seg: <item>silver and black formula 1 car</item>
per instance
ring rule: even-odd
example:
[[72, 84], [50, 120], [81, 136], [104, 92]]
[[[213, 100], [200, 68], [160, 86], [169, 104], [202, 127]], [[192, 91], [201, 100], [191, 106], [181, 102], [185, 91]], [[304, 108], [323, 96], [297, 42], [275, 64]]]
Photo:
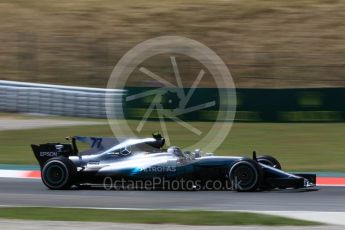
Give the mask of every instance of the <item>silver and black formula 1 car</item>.
[[[240, 191], [256, 191], [276, 189], [294, 189], [314, 187], [316, 182], [316, 174], [292, 174], [282, 171], [280, 163], [272, 156], [257, 156], [253, 152], [253, 159], [235, 156], [215, 156], [211, 154], [205, 154], [199, 150], [182, 152], [179, 147], [170, 147], [166, 150], [162, 149], [166, 140], [159, 134], [154, 134], [152, 138], [136, 139], [126, 139], [87, 137], [77, 136], [70, 138], [71, 142], [67, 144], [55, 143], [50, 143], [31, 146], [35, 156], [40, 164], [43, 183], [50, 189], [68, 189], [74, 186], [85, 186], [107, 184], [111, 181], [140, 182], [152, 181], [143, 185], [159, 188], [169, 189], [169, 183], [177, 182], [183, 185], [189, 184], [189, 186], [181, 186], [181, 188], [202, 189], [213, 189], [212, 185], [217, 185], [217, 189], [222, 188]], [[91, 145], [88, 150], [79, 152], [76, 144], [77, 140]]]

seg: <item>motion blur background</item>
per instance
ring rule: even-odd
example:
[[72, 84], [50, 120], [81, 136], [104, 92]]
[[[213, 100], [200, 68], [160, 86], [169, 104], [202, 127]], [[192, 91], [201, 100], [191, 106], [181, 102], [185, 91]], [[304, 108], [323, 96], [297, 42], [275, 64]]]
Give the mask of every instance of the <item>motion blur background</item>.
[[210, 47], [223, 59], [231, 71], [237, 88], [330, 87], [345, 86], [344, 72], [345, 36], [345, 2], [340, 0], [304, 0], [296, 1], [274, 0], [223, 0], [203, 1], [199, 0], [169, 1], [153, 0], [149, 1], [131, 0], [133, 1], [89, 0], [60, 1], [48, 0], [43, 1], [37, 0], [0, 0], [0, 73], [2, 79], [87, 86], [105, 87], [112, 69], [122, 55], [136, 44], [150, 38], [166, 35], [178, 35], [194, 39]]
[[[172, 35], [184, 36], [199, 41], [214, 50], [223, 60], [230, 70], [238, 91], [238, 112], [232, 133], [219, 149], [219, 154], [249, 154], [253, 149], [275, 155], [291, 170], [324, 171], [345, 171], [344, 158], [345, 147], [343, 143], [345, 112], [345, 59], [345, 0], [301, 0], [297, 1], [275, 0], [215, 0], [211, 1], [193, 0], [164, 1], [156, 0], [147, 1], [133, 0], [129, 1], [93, 0], [56, 1], [50, 0], [0, 0], [0, 79], [7, 80], [105, 88], [112, 70], [119, 59], [131, 48], [144, 40], [159, 36]], [[83, 126], [21, 130], [0, 130], [0, 163], [34, 164], [34, 160], [28, 145], [35, 142], [54, 141], [69, 134], [102, 135], [111, 135], [109, 128], [103, 124]], [[184, 80], [188, 85], [194, 80], [199, 67], [181, 57], [178, 61], [179, 67], [185, 70]], [[178, 144], [183, 145], [196, 138], [186, 134], [182, 136], [179, 127], [171, 126], [171, 138]], [[162, 68], [164, 58], [147, 63], [153, 71], [162, 73], [168, 78], [174, 74], [172, 68]], [[9, 113], [0, 114], [5, 123], [13, 119], [38, 119], [32, 116]], [[137, 77], [130, 78], [128, 86], [150, 87], [151, 82], [144, 82], [137, 72]], [[195, 125], [202, 129], [206, 122], [196, 116]], [[203, 81], [202, 87], [213, 89], [214, 81]], [[152, 129], [160, 128], [153, 120]], [[147, 130], [142, 135], [148, 135], [152, 130]], [[95, 122], [104, 122], [100, 118]]]

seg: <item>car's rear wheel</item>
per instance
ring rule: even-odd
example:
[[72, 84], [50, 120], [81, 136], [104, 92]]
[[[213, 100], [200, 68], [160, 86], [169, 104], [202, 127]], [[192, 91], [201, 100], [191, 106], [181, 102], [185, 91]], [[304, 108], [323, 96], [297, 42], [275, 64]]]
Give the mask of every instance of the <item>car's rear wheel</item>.
[[260, 163], [276, 168], [281, 170], [282, 168], [280, 163], [277, 159], [273, 157], [268, 155], [263, 155], [265, 156], [261, 156], [257, 157], [257, 161]]
[[73, 163], [68, 159], [64, 157], [56, 157], [47, 161], [43, 167], [41, 173], [43, 183], [50, 189], [55, 190], [59, 190], [66, 189], [70, 188], [74, 181], [76, 174], [76, 169]]
[[261, 182], [262, 177], [262, 173], [260, 168], [258, 164], [254, 161], [250, 160], [242, 160], [237, 162], [231, 167], [229, 172], [229, 176], [232, 186], [233, 189], [238, 191], [241, 192], [246, 192], [255, 191], [258, 189]]

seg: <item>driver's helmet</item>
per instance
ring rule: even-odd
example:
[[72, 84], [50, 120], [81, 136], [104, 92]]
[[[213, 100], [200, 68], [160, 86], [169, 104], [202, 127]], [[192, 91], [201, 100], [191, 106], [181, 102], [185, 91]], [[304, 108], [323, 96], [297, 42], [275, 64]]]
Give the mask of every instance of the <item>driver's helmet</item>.
[[199, 158], [202, 157], [203, 153], [201, 150], [202, 149], [196, 149], [194, 152], [195, 158]]
[[180, 148], [175, 146], [171, 146], [173, 147], [169, 147], [167, 151], [169, 153], [178, 157], [182, 157], [184, 156]]

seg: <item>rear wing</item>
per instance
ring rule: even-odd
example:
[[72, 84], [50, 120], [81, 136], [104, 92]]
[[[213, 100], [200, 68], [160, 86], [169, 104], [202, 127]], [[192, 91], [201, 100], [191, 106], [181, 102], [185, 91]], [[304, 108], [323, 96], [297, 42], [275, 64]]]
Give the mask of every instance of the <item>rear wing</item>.
[[32, 144], [31, 147], [34, 154], [41, 167], [45, 164], [45, 162], [54, 157], [62, 156], [66, 157], [76, 155], [78, 154], [77, 150], [74, 149], [72, 144], [51, 143], [45, 143], [47, 144], [42, 144], [38, 145]]

